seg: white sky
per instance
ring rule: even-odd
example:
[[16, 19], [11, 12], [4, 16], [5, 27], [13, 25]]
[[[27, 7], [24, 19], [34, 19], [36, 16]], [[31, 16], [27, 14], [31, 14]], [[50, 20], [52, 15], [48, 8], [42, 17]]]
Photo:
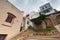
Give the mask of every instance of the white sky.
[[40, 6], [48, 2], [50, 2], [50, 3], [54, 9], [60, 10], [60, 0], [9, 0], [12, 4], [20, 10], [24, 11], [24, 15], [25, 15], [34, 10], [34, 11], [38, 11]]

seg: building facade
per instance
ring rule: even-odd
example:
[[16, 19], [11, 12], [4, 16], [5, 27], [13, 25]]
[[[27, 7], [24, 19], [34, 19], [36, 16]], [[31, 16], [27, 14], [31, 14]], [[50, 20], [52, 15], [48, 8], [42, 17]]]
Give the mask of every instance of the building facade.
[[25, 26], [27, 30], [28, 26], [31, 26], [29, 25], [34, 26], [33, 22], [30, 20], [36, 18], [39, 16], [39, 12], [31, 11], [33, 12], [30, 12], [27, 16], [26, 14], [25, 20], [26, 18], [25, 22]]
[[9, 2], [7, 1], [9, 0], [0, 0], [0, 40], [8, 40], [12, 38], [18, 34], [20, 33], [21, 30], [22, 32], [23, 19], [23, 11], [18, 10], [18, 9]]
[[53, 13], [52, 12], [49, 16], [48, 14], [45, 20], [47, 24], [47, 26], [55, 27], [60, 33], [60, 11], [57, 11]]
[[47, 15], [55, 12], [55, 11], [52, 7], [50, 3], [47, 3], [43, 5], [40, 7], [40, 10], [42, 14], [46, 14]]

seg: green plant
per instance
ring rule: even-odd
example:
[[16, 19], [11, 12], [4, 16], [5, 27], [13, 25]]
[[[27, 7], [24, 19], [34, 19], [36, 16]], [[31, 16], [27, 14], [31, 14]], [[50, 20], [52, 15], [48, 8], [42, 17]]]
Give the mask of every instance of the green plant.
[[53, 28], [51, 27], [46, 27], [46, 29], [42, 28], [37, 28], [30, 26], [28, 28], [36, 32], [45, 32], [53, 30]]
[[48, 26], [46, 26], [46, 31], [50, 31], [54, 29], [54, 27]]
[[46, 16], [47, 15], [41, 14], [40, 15], [40, 16], [31, 20], [34, 24], [38, 25], [42, 23], [44, 20]]

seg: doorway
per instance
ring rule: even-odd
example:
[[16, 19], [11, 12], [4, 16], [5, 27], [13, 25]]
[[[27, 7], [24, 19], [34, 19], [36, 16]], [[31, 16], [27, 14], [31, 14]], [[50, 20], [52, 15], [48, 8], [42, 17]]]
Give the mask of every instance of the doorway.
[[5, 40], [5, 37], [6, 39], [7, 34], [0, 34], [0, 40]]

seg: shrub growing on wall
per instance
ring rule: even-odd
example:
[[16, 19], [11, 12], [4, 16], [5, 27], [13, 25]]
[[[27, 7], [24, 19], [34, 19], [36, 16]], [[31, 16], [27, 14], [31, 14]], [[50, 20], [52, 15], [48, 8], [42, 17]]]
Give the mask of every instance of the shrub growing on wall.
[[44, 22], [44, 20], [46, 16], [47, 15], [41, 14], [40, 15], [40, 16], [31, 20], [34, 24], [38, 25], [42, 23], [43, 20]]
[[41, 28], [37, 28], [30, 26], [27, 28], [30, 29], [36, 32], [45, 32], [53, 30], [53, 27], [49, 27], [49, 26], [45, 28], [47, 29]]

